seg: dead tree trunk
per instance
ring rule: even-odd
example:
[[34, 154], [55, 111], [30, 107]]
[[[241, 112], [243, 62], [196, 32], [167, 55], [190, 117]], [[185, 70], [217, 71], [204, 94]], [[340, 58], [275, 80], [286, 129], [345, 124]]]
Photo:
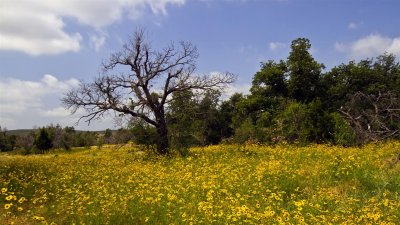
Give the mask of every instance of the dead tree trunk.
[[157, 152], [162, 155], [166, 155], [170, 153], [169, 148], [168, 131], [167, 126], [165, 120], [161, 120], [163, 121], [160, 121], [157, 127], [157, 132], [158, 136], [157, 143]]

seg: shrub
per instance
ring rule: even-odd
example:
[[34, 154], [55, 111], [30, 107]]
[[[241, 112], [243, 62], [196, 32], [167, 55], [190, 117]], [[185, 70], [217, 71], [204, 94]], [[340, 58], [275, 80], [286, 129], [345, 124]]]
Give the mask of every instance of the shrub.
[[355, 134], [350, 125], [340, 114], [335, 112], [330, 114], [331, 116], [332, 121], [333, 125], [333, 140], [335, 144], [345, 146], [353, 146], [357, 144], [356, 138]]
[[34, 144], [41, 154], [42, 153], [43, 153], [51, 148], [52, 148], [52, 141], [49, 136], [49, 134], [46, 129], [44, 127], [39, 130], [39, 133], [36, 138], [34, 142]]

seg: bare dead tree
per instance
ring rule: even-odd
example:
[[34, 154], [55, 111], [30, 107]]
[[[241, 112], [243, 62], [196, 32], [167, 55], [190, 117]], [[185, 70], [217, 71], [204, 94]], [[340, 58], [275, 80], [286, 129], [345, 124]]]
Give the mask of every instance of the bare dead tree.
[[376, 141], [390, 138], [400, 136], [400, 100], [398, 96], [390, 92], [374, 94], [370, 94], [368, 95], [361, 92], [357, 92], [351, 96], [349, 103], [346, 107], [339, 109], [339, 111], [350, 123], [358, 138], [361, 143], [365, 143], [371, 141]]
[[[165, 111], [172, 93], [188, 90], [222, 89], [228, 84], [234, 82], [235, 76], [230, 73], [223, 73], [215, 75], [199, 75], [195, 73], [198, 51], [196, 47], [188, 42], [180, 42], [178, 46], [173, 43], [159, 51], [153, 50], [147, 41], [143, 30], [138, 30], [123, 47], [123, 50], [111, 55], [110, 59], [102, 64], [103, 73], [91, 83], [81, 83], [79, 87], [70, 91], [62, 98], [62, 103], [75, 114], [80, 107], [88, 113], [80, 118], [88, 122], [101, 117], [109, 110], [116, 112], [120, 115], [128, 115], [142, 120], [156, 127], [158, 136], [157, 149], [158, 153], [164, 155], [169, 153], [168, 131], [166, 120]], [[126, 72], [110, 74], [118, 68], [115, 67], [122, 67], [127, 68]]]

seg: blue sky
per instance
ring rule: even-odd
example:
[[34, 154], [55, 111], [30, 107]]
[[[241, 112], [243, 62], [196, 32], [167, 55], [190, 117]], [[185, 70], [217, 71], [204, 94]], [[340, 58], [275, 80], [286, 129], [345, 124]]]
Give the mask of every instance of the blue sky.
[[[72, 126], [81, 114], [71, 116], [62, 106], [59, 100], [66, 91], [78, 85], [80, 80], [90, 81], [93, 77], [97, 76], [102, 60], [107, 59], [111, 53], [118, 51], [129, 36], [139, 27], [145, 27], [153, 47], [160, 48], [174, 41], [190, 41], [198, 47], [199, 55], [197, 73], [223, 72], [228, 71], [238, 75], [238, 81], [227, 91], [231, 93], [237, 91], [246, 93], [250, 86], [252, 78], [262, 61], [286, 59], [291, 41], [299, 37], [309, 38], [312, 45], [312, 53], [317, 60], [330, 68], [341, 63], [376, 56], [388, 51], [400, 57], [400, 1], [396, 0], [113, 0], [57, 0], [1, 0], [0, 5], [0, 126], [10, 129], [30, 128], [51, 123]], [[111, 115], [101, 121], [96, 121], [89, 126], [81, 121], [77, 129], [94, 130], [108, 128], [118, 128]]]

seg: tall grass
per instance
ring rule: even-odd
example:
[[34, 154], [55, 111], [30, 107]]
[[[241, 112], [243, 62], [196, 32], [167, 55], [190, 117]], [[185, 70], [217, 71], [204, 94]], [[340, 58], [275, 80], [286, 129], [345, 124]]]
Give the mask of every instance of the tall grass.
[[335, 146], [319, 145], [300, 147], [287, 145], [269, 146], [250, 145], [246, 146], [222, 145], [191, 149], [189, 156], [164, 158], [141, 153], [128, 146], [119, 149], [109, 146], [101, 149], [73, 150], [68, 153], [57, 152], [44, 155], [21, 156], [0, 154], [0, 224], [175, 224], [290, 224], [400, 224], [400, 162], [398, 162], [399, 142], [378, 143], [359, 148], [343, 148]]

